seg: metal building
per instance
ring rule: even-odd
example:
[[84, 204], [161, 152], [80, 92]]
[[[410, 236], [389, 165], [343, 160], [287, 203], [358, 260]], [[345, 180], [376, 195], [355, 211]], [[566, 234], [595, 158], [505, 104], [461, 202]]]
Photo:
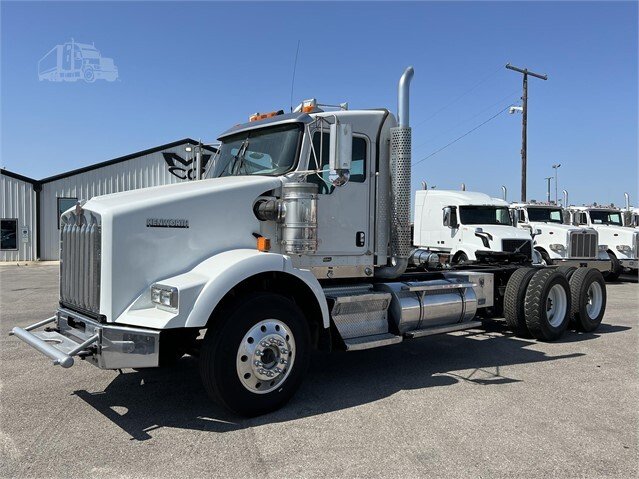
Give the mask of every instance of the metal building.
[[[129, 190], [193, 180], [196, 176], [196, 167], [193, 150], [198, 141], [188, 138], [39, 180], [32, 179], [7, 170], [0, 170], [0, 224], [1, 228], [0, 261], [59, 260], [59, 218], [61, 213], [74, 206], [78, 201], [87, 200], [95, 196]], [[216, 150], [210, 147], [205, 147], [201, 160], [201, 166], [204, 171]]]

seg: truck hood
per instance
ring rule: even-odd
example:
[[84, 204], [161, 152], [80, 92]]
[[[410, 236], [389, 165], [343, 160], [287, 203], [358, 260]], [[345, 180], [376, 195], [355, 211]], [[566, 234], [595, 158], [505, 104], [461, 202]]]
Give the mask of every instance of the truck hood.
[[593, 227], [599, 234], [599, 244], [606, 244], [610, 247], [623, 244], [632, 246], [633, 242], [638, 235], [639, 237], [639, 232], [636, 228], [629, 227], [606, 225], [593, 225]]
[[257, 197], [282, 186], [279, 178], [242, 176], [218, 178], [124, 192], [93, 198], [84, 205], [85, 209], [100, 214], [102, 229], [102, 243], [100, 311], [112, 322], [143, 292], [153, 283], [191, 269], [205, 259], [223, 251], [240, 248], [255, 248], [255, 233], [260, 231], [259, 223], [253, 212], [253, 206]]
[[532, 240], [531, 236], [529, 232], [520, 228], [504, 225], [469, 225], [463, 226], [464, 230], [472, 234], [476, 228], [481, 228], [483, 232], [491, 235], [495, 240], [500, 239], [521, 239]]
[[578, 232], [584, 229], [589, 230], [589, 232], [595, 232], [595, 230], [591, 228], [584, 228], [570, 225], [547, 222], [531, 222], [530, 225], [534, 230], [538, 228], [542, 230], [542, 234], [548, 234], [549, 232], [567, 234], [571, 232], [576, 231]]

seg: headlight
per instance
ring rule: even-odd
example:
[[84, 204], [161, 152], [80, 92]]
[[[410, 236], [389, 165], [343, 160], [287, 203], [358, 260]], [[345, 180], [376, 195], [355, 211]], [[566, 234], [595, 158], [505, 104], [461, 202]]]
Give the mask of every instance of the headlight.
[[178, 309], [178, 292], [177, 288], [163, 285], [156, 284], [151, 287], [151, 298], [152, 302], [156, 304], [165, 308]]
[[628, 245], [617, 245], [616, 248], [619, 252], [626, 253], [626, 254], [631, 252], [632, 250], [632, 248]]
[[599, 245], [598, 248], [599, 252], [606, 252], [608, 249], [608, 245]]
[[555, 252], [560, 253], [564, 251], [565, 251], [565, 246], [562, 244], [550, 244], [550, 249]]

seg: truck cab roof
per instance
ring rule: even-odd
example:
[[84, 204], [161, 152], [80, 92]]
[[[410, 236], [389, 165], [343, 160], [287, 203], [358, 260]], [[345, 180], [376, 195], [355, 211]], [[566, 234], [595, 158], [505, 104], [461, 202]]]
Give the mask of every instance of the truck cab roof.
[[494, 206], [509, 207], [508, 203], [502, 199], [494, 198], [484, 193], [467, 191], [451, 190], [443, 190], [431, 189], [429, 190], [417, 190], [416, 197], [425, 201], [429, 198], [436, 199], [440, 201], [444, 201], [451, 206], [463, 206], [467, 205], [480, 206]]

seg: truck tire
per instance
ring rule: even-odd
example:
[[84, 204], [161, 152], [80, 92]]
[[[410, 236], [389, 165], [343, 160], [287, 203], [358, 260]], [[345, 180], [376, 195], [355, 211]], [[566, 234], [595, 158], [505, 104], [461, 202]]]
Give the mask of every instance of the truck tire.
[[606, 281], [616, 281], [619, 277], [623, 271], [623, 268], [620, 262], [612, 252], [609, 251], [607, 252], [611, 262], [611, 270], [607, 272], [603, 275]]
[[552, 266], [553, 264], [553, 262], [549, 255], [546, 251], [542, 249], [543, 250], [538, 250], [542, 257], [542, 264], [544, 264], [546, 266]]
[[255, 293], [241, 298], [219, 316], [217, 321], [207, 331], [203, 342], [200, 359], [200, 373], [204, 387], [210, 397], [223, 406], [240, 415], [251, 417], [277, 410], [291, 398], [300, 385], [309, 362], [310, 352], [310, 335], [307, 322], [301, 310], [288, 298], [274, 293]]
[[88, 66], [83, 69], [83, 77], [84, 81], [88, 83], [92, 83], [96, 81], [94, 69], [92, 67]]
[[458, 252], [460, 253], [457, 253], [453, 262], [455, 264], [463, 264], [468, 262], [469, 260], [467, 254], [463, 252]]
[[526, 292], [524, 306], [526, 324], [530, 332], [537, 340], [550, 341], [558, 339], [565, 331], [570, 320], [571, 304], [571, 296], [569, 282], [563, 274], [553, 269], [544, 269], [537, 272], [531, 279]]
[[601, 322], [605, 312], [607, 297], [605, 281], [601, 272], [593, 268], [579, 268], [572, 276], [569, 280], [572, 299], [571, 316], [572, 319], [578, 329], [585, 332], [591, 332], [597, 329]]
[[576, 267], [572, 266], [560, 266], [556, 268], [557, 271], [562, 273], [569, 281], [572, 276], [577, 269]]
[[526, 291], [529, 283], [534, 274], [539, 270], [535, 268], [519, 268], [511, 275], [506, 286], [504, 297], [504, 317], [509, 328], [519, 337], [532, 337], [526, 325], [524, 309], [524, 303]]

